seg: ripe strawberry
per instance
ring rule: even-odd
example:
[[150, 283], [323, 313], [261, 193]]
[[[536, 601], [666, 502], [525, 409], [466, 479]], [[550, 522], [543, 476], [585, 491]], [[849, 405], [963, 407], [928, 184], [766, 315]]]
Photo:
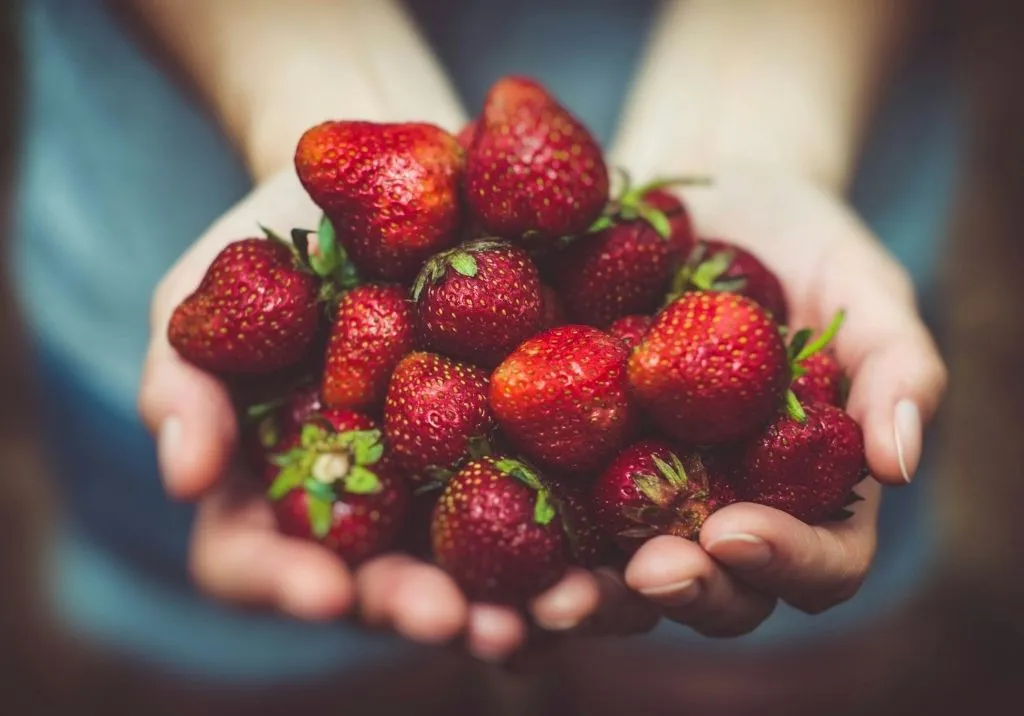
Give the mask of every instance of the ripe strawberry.
[[[662, 187], [670, 182], [660, 181], [636, 188], [626, 187], [621, 196], [610, 204], [604, 216], [591, 227], [592, 232], [573, 241], [552, 262], [553, 283], [558, 286], [569, 315], [574, 321], [603, 328], [629, 314], [652, 313], [662, 302], [673, 275], [686, 258], [691, 236], [690, 230], [676, 230], [667, 215], [646, 201], [652, 187]], [[656, 201], [665, 205], [674, 198], [657, 189]]]
[[417, 352], [406, 355], [399, 363], [391, 377], [384, 406], [384, 427], [391, 455], [395, 463], [409, 479], [422, 484], [445, 476], [476, 452], [486, 451], [489, 438], [495, 426], [488, 400], [488, 375], [481, 369], [429, 353]]
[[745, 478], [739, 487], [744, 500], [763, 504], [786, 512], [812, 525], [829, 519], [848, 504], [853, 487], [868, 475], [864, 452], [864, 442], [860, 426], [841, 409], [824, 403], [811, 403], [804, 407], [805, 421], [800, 421], [785, 413], [780, 414], [762, 433], [747, 442], [742, 449], [741, 458]]
[[677, 452], [664, 442], [645, 439], [624, 449], [596, 480], [591, 491], [592, 508], [595, 516], [605, 533], [627, 552], [635, 551], [644, 541], [659, 534], [667, 534], [695, 540], [705, 520], [710, 514], [708, 475], [700, 457], [695, 451]]
[[706, 239], [701, 241], [690, 253], [685, 265], [677, 272], [667, 299], [671, 301], [690, 290], [709, 291], [722, 291], [742, 294], [754, 300], [767, 310], [776, 323], [784, 326], [788, 321], [788, 310], [784, 290], [778, 278], [753, 254], [738, 246], [722, 241]]
[[267, 491], [283, 534], [317, 540], [337, 553], [349, 564], [355, 564], [391, 548], [399, 536], [408, 511], [410, 498], [407, 487], [384, 457], [379, 430], [336, 432], [322, 421], [314, 418], [300, 426], [298, 445], [273, 457], [278, 473]]
[[207, 270], [198, 288], [175, 309], [168, 326], [168, 340], [183, 358], [204, 370], [228, 374], [265, 374], [293, 365], [304, 357], [314, 338], [318, 327], [317, 302], [320, 282], [312, 272], [302, 267], [294, 252], [287, 246], [276, 241], [252, 238], [231, 243], [220, 252]]
[[830, 352], [824, 351], [813, 354], [802, 362], [805, 372], [793, 382], [791, 388], [802, 403], [821, 402], [839, 407], [843, 405], [843, 392], [844, 374], [839, 364]]
[[365, 278], [404, 282], [412, 279], [429, 256], [452, 245], [458, 238], [463, 152], [455, 137], [433, 125], [420, 123], [384, 124], [362, 121], [331, 121], [310, 128], [299, 141], [294, 161], [300, 180], [314, 202], [331, 218], [340, 243]]
[[783, 404], [791, 376], [786, 348], [776, 326], [761, 307], [746, 297], [728, 293], [693, 292], [685, 294], [662, 311], [641, 343], [630, 356], [628, 374], [633, 395], [662, 431], [687, 444], [702, 445], [724, 443], [747, 436], [763, 427]]
[[383, 401], [389, 377], [400, 359], [415, 348], [416, 340], [415, 313], [402, 288], [396, 285], [365, 284], [347, 292], [338, 303], [328, 341], [322, 387], [323, 402], [328, 406], [367, 410], [376, 410]]
[[576, 481], [549, 477], [546, 484], [559, 511], [568, 540], [571, 558], [573, 563], [586, 568], [594, 568], [603, 565], [612, 542], [598, 523], [592, 511], [588, 487], [580, 484]]
[[578, 473], [596, 469], [613, 456], [629, 438], [634, 426], [635, 416], [627, 396], [626, 373], [627, 349], [623, 343], [594, 328], [570, 325], [550, 329], [524, 342], [491, 374], [490, 401], [499, 425], [512, 443], [530, 457], [552, 468], [569, 473]]
[[447, 484], [434, 512], [431, 530], [431, 538], [435, 560], [459, 583], [470, 599], [519, 605], [551, 586], [565, 573], [569, 563], [568, 539], [550, 494], [541, 477], [527, 465], [514, 459], [486, 457], [466, 464]]
[[486, 98], [476, 133], [466, 159], [467, 204], [485, 230], [491, 234], [536, 245], [548, 244], [564, 236], [583, 233], [603, 210], [608, 198], [608, 174], [599, 145], [584, 126], [537, 82], [522, 77], [505, 77], [493, 85]]
[[521, 342], [536, 332], [541, 317], [542, 303], [537, 269], [525, 250], [500, 241], [478, 240], [442, 253], [427, 262], [414, 284], [412, 296], [416, 303], [420, 334], [426, 347], [444, 355], [490, 368], [496, 365]]
[[470, 120], [459, 132], [456, 136], [456, 138], [460, 146], [463, 150], [468, 152], [473, 142], [478, 125], [479, 124], [477, 120]]
[[681, 180], [673, 182], [669, 180], [668, 182], [655, 182], [647, 187], [642, 197], [643, 202], [650, 210], [659, 211], [665, 216], [668, 221], [670, 241], [680, 256], [688, 256], [693, 249], [696, 242], [695, 231], [689, 213], [680, 199], [674, 194], [665, 189], [666, 183], [678, 184], [685, 183], [700, 183], [696, 180]]
[[620, 339], [632, 350], [638, 346], [652, 325], [654, 320], [651, 316], [635, 314], [622, 317], [611, 324], [608, 329], [609, 335]]
[[562, 302], [556, 291], [546, 284], [542, 284], [540, 289], [541, 301], [541, 314], [537, 328], [538, 332], [559, 326], [564, 325], [568, 322]]

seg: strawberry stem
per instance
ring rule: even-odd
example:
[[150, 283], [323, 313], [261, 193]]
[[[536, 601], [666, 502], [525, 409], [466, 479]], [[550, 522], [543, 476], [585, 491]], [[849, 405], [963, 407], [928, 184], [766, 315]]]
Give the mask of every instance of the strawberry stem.
[[787, 390], [786, 397], [786, 412], [795, 421], [802, 424], [807, 422], [807, 416], [805, 411], [795, 393], [791, 390]]
[[817, 353], [829, 344], [833, 339], [841, 327], [845, 319], [845, 310], [839, 310], [823, 333], [813, 341], [804, 345], [793, 361], [798, 363], [808, 358]]

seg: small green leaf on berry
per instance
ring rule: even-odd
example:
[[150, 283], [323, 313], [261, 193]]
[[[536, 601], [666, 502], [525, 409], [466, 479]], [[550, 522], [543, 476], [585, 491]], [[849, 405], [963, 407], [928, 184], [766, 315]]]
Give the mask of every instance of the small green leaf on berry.
[[310, 495], [307, 500], [308, 506], [308, 512], [310, 524], [313, 534], [319, 539], [325, 538], [330, 532], [333, 519], [333, 502], [320, 499], [320, 498]]
[[449, 265], [459, 274], [466, 277], [472, 278], [477, 275], [478, 268], [476, 260], [470, 252], [460, 251], [452, 255], [449, 260]]
[[547, 490], [541, 489], [537, 493], [534, 512], [534, 519], [537, 524], [546, 525], [550, 523], [557, 515], [557, 511], [554, 505], [550, 499]]
[[382, 491], [382, 486], [377, 475], [362, 465], [356, 465], [351, 467], [350, 471], [344, 480], [344, 488], [346, 492], [359, 495], [374, 494]]
[[268, 499], [276, 501], [280, 499], [295, 489], [302, 485], [305, 478], [304, 472], [299, 465], [293, 465], [282, 469], [272, 483], [267, 492]]

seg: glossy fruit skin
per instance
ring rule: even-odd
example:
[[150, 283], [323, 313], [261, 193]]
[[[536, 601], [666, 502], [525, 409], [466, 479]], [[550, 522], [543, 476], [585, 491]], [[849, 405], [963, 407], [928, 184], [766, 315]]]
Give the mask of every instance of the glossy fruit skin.
[[695, 231], [690, 215], [682, 201], [674, 194], [664, 189], [652, 189], [644, 194], [643, 201], [648, 205], [664, 213], [668, 219], [671, 229], [669, 239], [674, 253], [682, 257], [689, 255], [697, 241]]
[[692, 445], [710, 445], [733, 441], [755, 433], [769, 421], [782, 406], [790, 377], [786, 347], [776, 326], [761, 307], [746, 297], [727, 293], [693, 292], [685, 294], [662, 311], [641, 343], [630, 356], [628, 370], [630, 386], [635, 399], [662, 431], [680, 441]]
[[557, 516], [545, 525], [535, 520], [536, 491], [496, 467], [496, 459], [488, 457], [468, 463], [447, 484], [436, 506], [431, 527], [431, 539], [434, 556], [438, 564], [453, 577], [471, 600], [520, 605], [556, 583], [564, 574], [569, 564], [569, 545], [561, 521]]
[[731, 252], [733, 257], [730, 266], [721, 276], [721, 280], [742, 279], [744, 284], [741, 288], [733, 290], [754, 300], [767, 310], [778, 325], [787, 325], [789, 312], [785, 292], [779, 279], [759, 258], [749, 251], [729, 242], [713, 239], [704, 239], [702, 243], [706, 246], [708, 259], [725, 252]]
[[295, 157], [295, 167], [306, 192], [333, 222], [337, 238], [363, 278], [400, 282], [411, 281], [429, 256], [452, 245], [458, 239], [464, 154], [455, 137], [433, 125], [421, 123], [383, 124], [361, 121], [329, 121], [311, 128], [300, 138]]
[[802, 366], [808, 372], [793, 381], [791, 388], [802, 403], [820, 402], [825, 403], [838, 407], [842, 407], [843, 401], [843, 386], [844, 374], [838, 362], [830, 352], [822, 351], [812, 355], [801, 362]]
[[583, 233], [602, 211], [608, 199], [608, 174], [600, 147], [586, 128], [536, 81], [521, 77], [506, 77], [494, 84], [488, 94], [466, 159], [466, 192], [468, 207], [488, 234], [537, 245], [544, 245], [565, 236]]
[[384, 429], [392, 459], [407, 479], [419, 485], [435, 479], [431, 472], [456, 469], [470, 456], [471, 440], [489, 438], [495, 426], [488, 400], [488, 375], [479, 368], [425, 352], [415, 352], [407, 355], [399, 363], [391, 377], [384, 406]]
[[557, 292], [551, 287], [543, 283], [540, 290], [541, 300], [541, 314], [538, 322], [537, 333], [548, 329], [567, 324], [568, 320], [563, 303]]
[[598, 523], [592, 509], [588, 485], [581, 484], [577, 479], [548, 477], [547, 484], [558, 505], [559, 514], [565, 527], [572, 563], [585, 568], [591, 569], [605, 564], [612, 542]]
[[[492, 369], [524, 340], [536, 333], [541, 317], [542, 306], [541, 287], [537, 269], [526, 251], [507, 242], [471, 242], [455, 253], [471, 256], [476, 268], [474, 276], [463, 275], [450, 265], [440, 269], [443, 273], [437, 281], [425, 280], [424, 288], [415, 301], [421, 338], [425, 348], [449, 357]], [[421, 277], [432, 268], [429, 263]]]
[[543, 465], [565, 473], [579, 474], [599, 468], [629, 439], [635, 427], [636, 417], [628, 396], [626, 381], [626, 362], [628, 351], [622, 342], [594, 328], [569, 324], [545, 331], [523, 343], [491, 375], [490, 402], [499, 426], [518, 449]]
[[654, 322], [653, 316], [633, 314], [618, 319], [609, 326], [608, 331], [610, 335], [623, 341], [630, 350], [635, 349], [640, 343]]
[[[659, 534], [667, 534], [695, 540], [703, 523], [711, 511], [708, 506], [708, 480], [700, 459], [693, 451], [678, 450], [662, 440], [648, 439], [634, 443], [623, 450], [598, 477], [591, 488], [591, 501], [592, 513], [605, 534], [627, 553], [633, 552], [649, 539]], [[684, 464], [688, 478], [686, 488], [676, 491], [662, 479], [654, 460], [654, 456], [670, 465], [675, 454]], [[666, 503], [660, 506], [641, 491], [633, 478], [640, 473], [658, 478], [668, 492]], [[656, 512], [648, 522], [640, 522], [635, 516], [638, 511]], [[643, 536], [631, 533], [644, 528], [650, 533]]]
[[743, 448], [741, 462], [745, 478], [739, 488], [743, 499], [784, 511], [809, 524], [821, 523], [842, 509], [855, 485], [868, 475], [862, 430], [853, 418], [837, 407], [822, 403], [811, 403], [803, 406], [808, 419], [802, 424], [783, 413], [757, 437], [749, 441]]
[[333, 519], [330, 531], [324, 538], [318, 539], [312, 530], [308, 515], [308, 494], [302, 490], [293, 490], [272, 505], [282, 534], [318, 541], [336, 553], [350, 566], [357, 565], [369, 558], [386, 551], [396, 544], [404, 528], [410, 504], [410, 494], [407, 486], [393, 469], [384, 462], [376, 466], [375, 472], [381, 485], [381, 491], [373, 494], [354, 494], [342, 492], [333, 504]]
[[570, 318], [575, 322], [605, 328], [616, 320], [630, 314], [652, 313], [663, 300], [673, 273], [686, 257], [667, 239], [662, 237], [644, 220], [619, 223], [595, 234], [579, 237], [558, 256], [552, 284], [558, 286]]
[[346, 293], [339, 302], [329, 334], [322, 387], [323, 403], [328, 406], [375, 412], [383, 402], [390, 375], [403, 356], [415, 349], [417, 342], [416, 316], [412, 305], [407, 301], [405, 290], [398, 285], [364, 284]]
[[270, 373], [291, 366], [304, 358], [316, 334], [319, 325], [317, 305], [319, 281], [312, 273], [300, 268], [293, 253], [286, 246], [269, 240], [252, 238], [230, 243], [215, 257], [196, 290], [176, 307], [169, 321], [168, 341], [184, 359], [204, 370], [217, 373], [249, 375]]

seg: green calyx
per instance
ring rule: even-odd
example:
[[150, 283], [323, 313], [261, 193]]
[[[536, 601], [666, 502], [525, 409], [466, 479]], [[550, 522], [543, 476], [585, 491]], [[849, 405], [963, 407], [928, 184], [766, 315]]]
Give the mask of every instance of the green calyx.
[[[830, 323], [822, 333], [815, 339], [811, 340], [813, 333], [810, 329], [802, 329], [793, 334], [787, 349], [791, 377], [791, 381], [795, 381], [807, 373], [805, 361], [828, 346], [835, 337], [845, 320], [845, 310], [840, 310], [835, 315]], [[798, 398], [792, 390], [787, 390], [785, 408], [788, 415], [799, 423], [806, 423], [806, 414]]]
[[541, 525], [548, 525], [557, 517], [558, 513], [554, 499], [534, 469], [522, 461], [511, 458], [502, 458], [494, 462], [494, 466], [503, 473], [518, 480], [523, 484], [535, 491], [537, 495], [534, 507], [534, 521]]
[[483, 238], [474, 240], [440, 253], [429, 259], [424, 265], [413, 284], [411, 296], [414, 301], [418, 300], [428, 284], [437, 284], [447, 273], [449, 268], [459, 275], [469, 278], [475, 278], [478, 271], [478, 265], [474, 254], [506, 246], [505, 242], [491, 238]]
[[611, 200], [603, 213], [589, 228], [587, 233], [597, 233], [618, 223], [640, 220], [645, 221], [662, 238], [666, 240], [671, 237], [671, 224], [667, 215], [646, 201], [647, 194], [656, 190], [682, 186], [706, 186], [711, 184], [710, 177], [683, 177], [659, 179], [634, 187], [627, 172], [620, 168], [615, 168], [621, 185], [616, 198]]
[[492, 455], [492, 451], [489, 437], [485, 435], [472, 437], [468, 440], [465, 454], [448, 467], [443, 466], [429, 465], [423, 471], [423, 475], [427, 480], [413, 491], [417, 495], [424, 494], [444, 487], [451, 478], [463, 465], [466, 461], [478, 459]]
[[665, 305], [675, 301], [685, 293], [693, 290], [723, 292], [740, 292], [746, 285], [747, 278], [741, 275], [724, 277], [732, 266], [736, 256], [735, 252], [731, 250], [722, 251], [709, 255], [708, 243], [701, 241], [694, 248], [674, 277], [669, 291], [666, 296]]
[[634, 473], [631, 477], [634, 483], [641, 493], [657, 506], [664, 507], [671, 505], [678, 495], [686, 491], [688, 484], [688, 477], [683, 463], [675, 453], [671, 453], [669, 463], [654, 454], [650, 456], [658, 474], [640, 472]]
[[322, 538], [329, 532], [331, 524], [331, 511], [341, 492], [356, 495], [374, 494], [381, 491], [382, 485], [372, 467], [384, 456], [380, 430], [335, 432], [316, 421], [311, 421], [302, 427], [298, 446], [286, 452], [270, 457], [271, 462], [281, 469], [267, 493], [270, 500], [278, 500], [298, 488], [306, 491], [311, 525], [316, 536]]
[[635, 524], [619, 533], [621, 537], [646, 539], [657, 534], [679, 534], [685, 536], [696, 533], [707, 514], [708, 478], [702, 460], [696, 455], [688, 457], [689, 469], [675, 453], [671, 453], [669, 462], [652, 453], [651, 458], [655, 468], [655, 472], [638, 472], [631, 475], [631, 479], [650, 504], [623, 508], [623, 514]]
[[347, 254], [337, 241], [336, 233], [333, 225], [324, 214], [316, 231], [296, 228], [290, 231], [290, 242], [264, 225], [259, 226], [268, 239], [286, 247], [291, 251], [298, 265], [310, 271], [322, 280], [318, 299], [323, 302], [331, 302], [344, 292], [359, 285], [361, 281], [355, 267], [348, 258]]

